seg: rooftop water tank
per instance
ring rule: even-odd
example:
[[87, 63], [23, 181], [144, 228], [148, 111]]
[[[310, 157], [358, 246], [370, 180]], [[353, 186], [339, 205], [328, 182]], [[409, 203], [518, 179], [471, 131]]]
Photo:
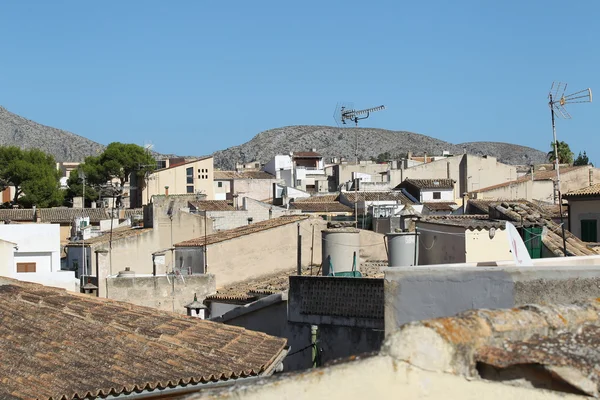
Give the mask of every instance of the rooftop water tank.
[[412, 232], [399, 232], [395, 233], [387, 233], [386, 237], [388, 245], [388, 267], [405, 267], [418, 265], [419, 241], [419, 237], [420, 233]]
[[[359, 272], [360, 231], [355, 228], [335, 228], [333, 229], [327, 229], [322, 231], [322, 267], [323, 275], [327, 276], [333, 273], [348, 272], [353, 271], [353, 267]], [[357, 265], [354, 266], [355, 261]]]

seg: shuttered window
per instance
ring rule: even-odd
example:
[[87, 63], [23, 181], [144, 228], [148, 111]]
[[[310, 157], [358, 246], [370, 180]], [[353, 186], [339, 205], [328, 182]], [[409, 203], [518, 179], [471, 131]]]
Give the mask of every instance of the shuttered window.
[[30, 263], [17, 263], [17, 273], [35, 273], [36, 271], [36, 263], [32, 262]]
[[581, 220], [581, 239], [586, 242], [597, 242], [597, 220]]

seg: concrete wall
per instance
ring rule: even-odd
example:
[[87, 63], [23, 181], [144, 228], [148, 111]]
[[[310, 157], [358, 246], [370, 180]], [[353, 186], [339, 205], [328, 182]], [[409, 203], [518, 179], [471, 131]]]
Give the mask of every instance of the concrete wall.
[[446, 178], [455, 180], [454, 192], [457, 197], [460, 197], [462, 193], [507, 182], [517, 178], [516, 167], [498, 162], [494, 156], [482, 157], [471, 155], [463, 154], [404, 169], [390, 170], [389, 173], [390, 184], [395, 187], [407, 178], [418, 179], [437, 179]]
[[[568, 193], [568, 192], [590, 186], [595, 183], [600, 183], [600, 168], [596, 168], [589, 166], [575, 169], [568, 172], [560, 171], [561, 187], [561, 193]], [[590, 170], [592, 175], [591, 182], [590, 179]]]
[[110, 277], [106, 279], [106, 286], [108, 290], [108, 298], [134, 304], [182, 314], [186, 313], [185, 305], [193, 302], [195, 293], [200, 302], [208, 295], [216, 293], [215, 280], [214, 275], [208, 274], [181, 277], [153, 276], [119, 277]]
[[333, 166], [332, 173], [334, 175], [336, 187], [339, 188], [340, 185], [352, 180], [353, 174], [365, 174], [371, 176], [371, 182], [378, 182], [387, 181], [387, 177], [382, 177], [380, 173], [388, 170], [389, 166], [388, 164], [366, 163], [357, 164], [341, 164]]
[[521, 182], [516, 182], [509, 185], [475, 193], [475, 198], [480, 199], [515, 199], [538, 200], [548, 202], [553, 202], [554, 198], [554, 182], [551, 180], [540, 180], [536, 181], [526, 180]]
[[215, 200], [227, 200], [227, 195], [231, 193], [231, 181], [229, 180], [215, 180], [214, 183], [213, 187], [214, 185]]
[[[452, 202], [455, 200], [454, 191], [453, 189], [441, 189], [437, 190], [433, 189], [424, 189], [420, 191], [420, 202], [428, 202], [445, 201]], [[440, 199], [434, 199], [434, 193], [439, 191], [440, 195]]]
[[581, 220], [596, 220], [598, 232], [597, 236], [600, 241], [600, 198], [596, 199], [569, 199], [569, 226], [572, 233], [579, 238], [581, 238]]
[[[93, 242], [89, 244], [91, 258], [92, 274], [98, 274], [100, 288], [99, 292], [102, 297], [106, 297], [105, 280], [107, 276], [114, 275], [128, 267], [139, 274], [149, 274], [153, 273], [152, 253], [171, 248], [173, 244], [201, 236], [205, 233], [203, 216], [189, 213], [181, 210], [187, 208], [188, 196], [153, 196], [152, 212], [147, 213], [145, 224], [153, 226], [152, 230], [147, 230], [142, 233], [112, 240], [112, 256], [106, 254], [96, 257], [95, 252], [102, 249], [109, 250], [108, 236], [104, 236], [105, 241], [99, 242]], [[81, 245], [69, 245], [67, 266], [71, 267], [72, 257], [81, 257]], [[165, 254], [166, 264], [157, 266], [157, 274], [163, 274], [172, 267], [171, 252], [167, 250]], [[173, 202], [173, 216], [172, 221], [167, 214], [167, 210], [171, 202]], [[207, 234], [212, 234], [212, 224], [207, 227]]]
[[[194, 187], [194, 193], [201, 192], [205, 194], [208, 200], [214, 200], [213, 157], [203, 160], [187, 163], [170, 168], [155, 171], [150, 176], [147, 187], [143, 189], [142, 198], [143, 204], [147, 204], [148, 200], [152, 198], [152, 196], [165, 194], [165, 186], [169, 186], [169, 194], [186, 194], [188, 185]], [[187, 184], [186, 168], [193, 168], [193, 184]]]
[[465, 234], [466, 250], [466, 262], [469, 263], [505, 261], [512, 261], [514, 258], [510, 250], [507, 230], [501, 229], [496, 229], [493, 238], [490, 238], [489, 230], [476, 230], [466, 230]]
[[[293, 223], [207, 246], [207, 272], [215, 275], [218, 288], [259, 276], [291, 269], [297, 267], [297, 224]], [[326, 222], [316, 218], [310, 218], [300, 222], [302, 239], [302, 266], [308, 266], [311, 260], [312, 226], [315, 226], [315, 236], [313, 254], [313, 260], [315, 264], [321, 264], [321, 248], [320, 231], [326, 227]]]
[[[535, 303], [548, 303], [569, 304], [577, 301], [600, 296], [600, 266], [569, 266], [500, 267], [437, 266], [433, 267], [417, 267], [389, 268], [385, 270], [385, 326], [386, 334], [409, 322], [453, 315], [467, 310], [485, 308], [493, 309], [506, 308]], [[559, 261], [565, 263], [564, 257]]]
[[242, 226], [249, 225], [248, 218], [252, 218], [252, 223], [263, 221], [285, 215], [292, 215], [301, 214], [301, 210], [290, 210], [278, 207], [249, 198], [245, 197], [241, 199], [241, 209], [234, 211], [208, 211], [207, 216], [211, 221], [213, 230], [216, 231], [233, 229]]

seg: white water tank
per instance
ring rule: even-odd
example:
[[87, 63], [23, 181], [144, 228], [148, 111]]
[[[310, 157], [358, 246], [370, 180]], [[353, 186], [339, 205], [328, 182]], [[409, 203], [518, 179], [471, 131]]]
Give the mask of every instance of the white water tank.
[[327, 229], [322, 231], [322, 271], [324, 276], [331, 274], [330, 264], [335, 273], [353, 270], [354, 260], [356, 254], [356, 270], [359, 271], [360, 260], [359, 256], [360, 246], [360, 231], [355, 228], [341, 228]]
[[410, 232], [400, 232], [396, 233], [387, 233], [386, 238], [388, 246], [388, 267], [405, 267], [418, 265], [419, 247], [419, 237], [420, 233]]

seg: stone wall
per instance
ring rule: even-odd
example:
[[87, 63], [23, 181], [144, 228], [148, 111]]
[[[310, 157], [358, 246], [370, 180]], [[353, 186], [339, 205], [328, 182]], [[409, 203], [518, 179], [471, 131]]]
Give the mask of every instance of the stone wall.
[[108, 290], [107, 297], [111, 299], [154, 308], [161, 310], [185, 314], [186, 310], [184, 306], [192, 302], [196, 293], [199, 302], [209, 295], [216, 293], [215, 276], [210, 274], [190, 275], [182, 278], [162, 275], [158, 276], [110, 277], [106, 279], [106, 285]]

